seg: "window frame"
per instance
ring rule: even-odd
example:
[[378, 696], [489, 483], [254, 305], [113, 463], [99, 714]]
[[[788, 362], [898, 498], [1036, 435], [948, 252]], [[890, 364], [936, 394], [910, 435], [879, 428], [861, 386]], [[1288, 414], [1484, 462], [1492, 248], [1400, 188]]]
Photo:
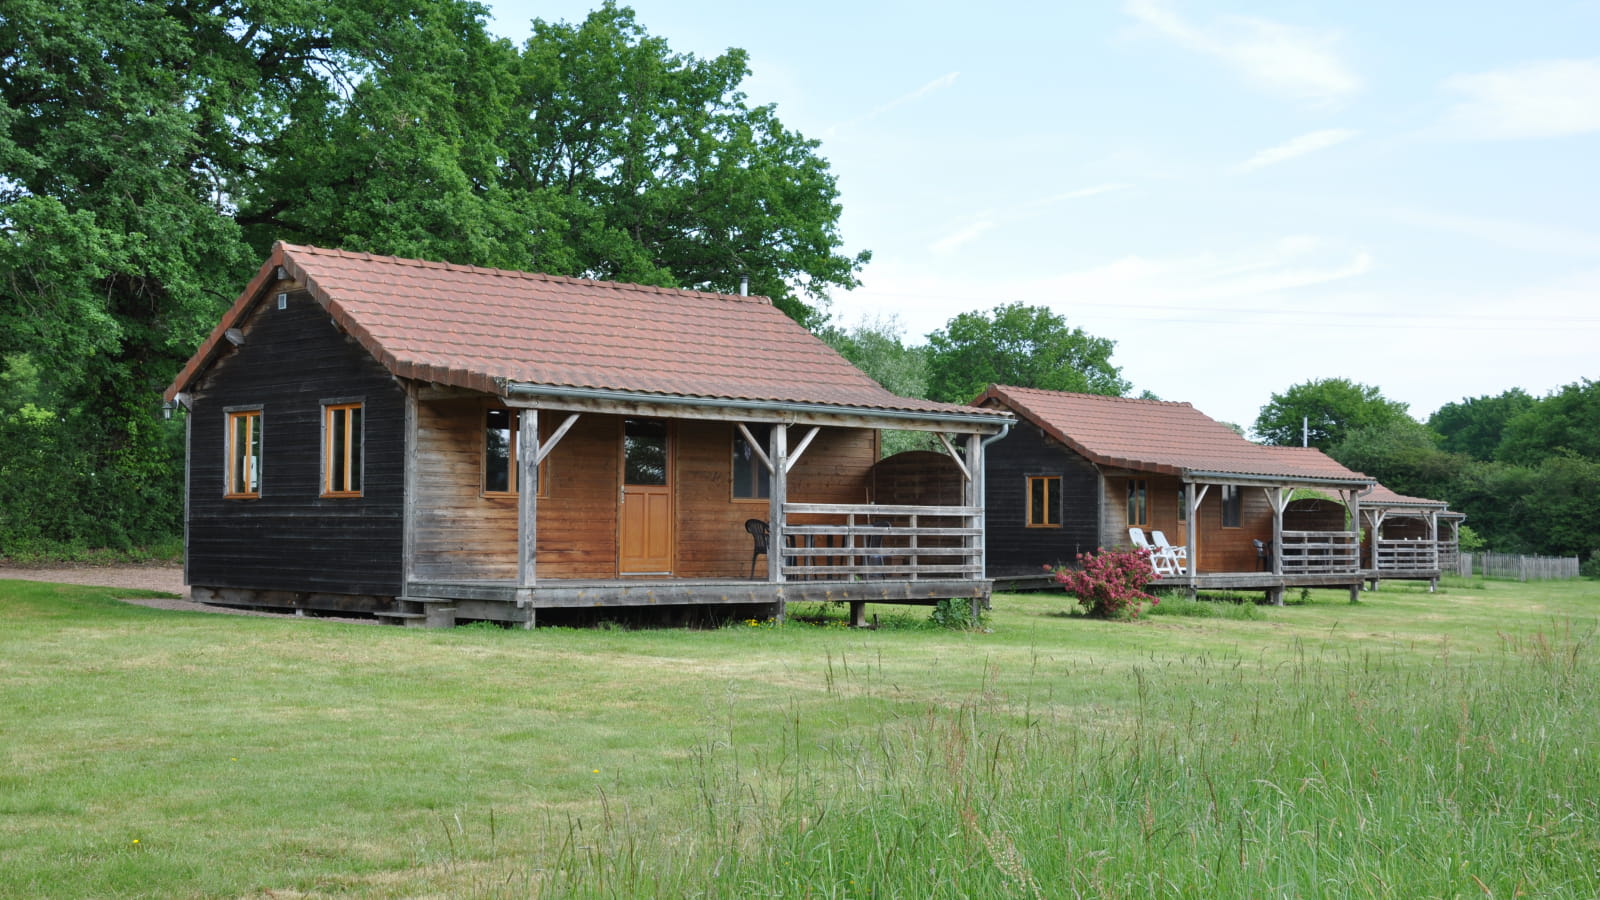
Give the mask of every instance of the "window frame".
[[1148, 527], [1150, 523], [1150, 501], [1148, 479], [1127, 478], [1127, 494], [1125, 510], [1128, 527]]
[[[480, 468], [480, 496], [487, 498], [514, 498], [520, 494], [518, 458], [520, 442], [520, 410], [516, 408], [488, 406], [484, 408], [481, 419], [479, 456]], [[507, 484], [506, 489], [493, 489], [488, 486], [489, 458], [489, 420], [493, 413], [506, 413], [510, 437], [506, 445], [507, 460], [506, 464]], [[538, 464], [536, 499], [548, 496], [550, 461], [548, 457]]]
[[[260, 405], [225, 408], [225, 448], [224, 499], [260, 499], [263, 485], [264, 433], [263, 425], [264, 408]], [[247, 486], [253, 474], [254, 489], [235, 490], [239, 486], [235, 479], [239, 457], [236, 435], [236, 423], [242, 421], [247, 422], [248, 445], [254, 448], [255, 453], [244, 457], [246, 463], [244, 480]]]
[[1242, 515], [1243, 497], [1241, 486], [1224, 484], [1219, 486], [1219, 504], [1220, 522], [1222, 528], [1242, 528]]
[[[1026, 476], [1025, 528], [1058, 529], [1064, 527], [1063, 522], [1062, 476], [1058, 474], [1054, 475], [1041, 474]], [[1043, 508], [1046, 520], [1042, 522], [1035, 521], [1035, 493], [1036, 485], [1042, 485], [1044, 489]]]
[[[770, 503], [772, 475], [753, 451], [745, 457], [753, 484], [742, 486], [740, 475], [740, 446], [747, 443], [737, 425], [730, 425], [731, 432], [729, 465], [730, 501], [742, 503]], [[765, 452], [770, 444], [771, 430], [775, 425], [764, 422], [743, 422], [745, 426], [758, 441], [766, 440], [768, 444], [760, 449]], [[753, 488], [753, 493], [741, 493], [741, 487]]]
[[[356, 499], [364, 496], [365, 464], [365, 446], [364, 433], [366, 421], [364, 400], [339, 399], [322, 402], [322, 458], [321, 497], [333, 499]], [[341, 432], [344, 439], [341, 451], [336, 460], [335, 439]], [[342, 428], [335, 428], [335, 418], [342, 418]], [[359, 415], [351, 416], [352, 410]]]

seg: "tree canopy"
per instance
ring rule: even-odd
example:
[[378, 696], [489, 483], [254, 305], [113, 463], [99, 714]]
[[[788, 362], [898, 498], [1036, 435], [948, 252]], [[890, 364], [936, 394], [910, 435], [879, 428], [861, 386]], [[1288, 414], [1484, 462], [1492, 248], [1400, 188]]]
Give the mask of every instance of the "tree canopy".
[[579, 23], [538, 23], [522, 48], [488, 35], [483, 5], [465, 0], [346, 0], [332, 4], [250, 0], [8, 0], [0, 18], [0, 359], [39, 372], [28, 420], [10, 422], [7, 477], [26, 479], [24, 447], [56, 447], [51, 480], [60, 494], [43, 508], [100, 504], [116, 513], [79, 516], [99, 531], [39, 530], [69, 517], [0, 509], [0, 534], [119, 543], [178, 528], [178, 430], [157, 416], [160, 392], [278, 239], [387, 254], [703, 289], [736, 290], [742, 276], [800, 322], [820, 325], [828, 289], [853, 286], [867, 254], [842, 252], [837, 187], [816, 143], [784, 127], [771, 106], [751, 105], [740, 89], [749, 67], [739, 49], [708, 60], [676, 52], [637, 23], [631, 11], [608, 2]]
[[928, 335], [929, 390], [932, 398], [956, 403], [967, 403], [992, 383], [1052, 390], [1119, 396], [1127, 394], [1132, 386], [1121, 377], [1120, 368], [1110, 362], [1116, 342], [1090, 335], [1079, 328], [1069, 327], [1065, 317], [1043, 307], [1027, 306], [1019, 302], [995, 307], [990, 313], [970, 312], [953, 317], [944, 328]]
[[1406, 404], [1384, 398], [1378, 388], [1339, 378], [1328, 378], [1296, 384], [1280, 394], [1275, 393], [1261, 410], [1251, 429], [1263, 443], [1280, 446], [1298, 446], [1302, 443], [1303, 423], [1309, 445], [1326, 450], [1340, 443], [1354, 430], [1411, 421]]

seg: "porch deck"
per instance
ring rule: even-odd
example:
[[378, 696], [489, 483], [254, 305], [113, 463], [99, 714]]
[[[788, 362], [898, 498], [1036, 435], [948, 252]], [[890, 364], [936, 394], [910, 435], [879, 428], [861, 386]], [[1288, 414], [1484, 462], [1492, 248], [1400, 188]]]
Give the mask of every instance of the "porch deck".
[[766, 605], [772, 608], [772, 615], [782, 615], [788, 603], [851, 603], [853, 621], [864, 622], [864, 603], [931, 605], [951, 598], [986, 604], [992, 592], [992, 581], [968, 579], [932, 579], [816, 580], [773, 582], [755, 579], [617, 578], [586, 580], [542, 580], [529, 589], [510, 581], [460, 581], [414, 580], [407, 583], [405, 595], [397, 598], [396, 618], [426, 615], [429, 609], [450, 608], [454, 618], [512, 623], [532, 626], [538, 610], [614, 608], [618, 607]]

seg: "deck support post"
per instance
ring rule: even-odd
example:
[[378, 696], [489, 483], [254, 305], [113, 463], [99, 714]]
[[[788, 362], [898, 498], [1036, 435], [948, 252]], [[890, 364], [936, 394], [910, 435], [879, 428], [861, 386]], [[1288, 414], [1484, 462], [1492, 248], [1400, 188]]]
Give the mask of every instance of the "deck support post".
[[850, 606], [850, 627], [855, 628], [864, 628], [867, 626], [865, 614], [866, 601], [851, 601]]
[[518, 587], [524, 589], [534, 588], [536, 578], [537, 508], [539, 441], [538, 411], [534, 408], [522, 408], [519, 414], [517, 446], [518, 532]]
[[[788, 449], [786, 423], [777, 423], [770, 430], [768, 456], [772, 465], [769, 504], [768, 567], [768, 581], [775, 584], [782, 584], [785, 580], [784, 573], [786, 540], [786, 523], [784, 509], [787, 499]], [[772, 618], [776, 621], [783, 621], [786, 616], [786, 604], [780, 591], [779, 598], [775, 601], [772, 611]]]

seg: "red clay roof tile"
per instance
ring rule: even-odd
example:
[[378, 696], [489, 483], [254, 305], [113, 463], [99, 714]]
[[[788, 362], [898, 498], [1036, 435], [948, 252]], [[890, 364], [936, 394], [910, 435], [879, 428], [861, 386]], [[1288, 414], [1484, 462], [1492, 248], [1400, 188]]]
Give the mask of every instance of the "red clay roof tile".
[[1346, 481], [1353, 486], [1373, 482], [1369, 477], [1349, 470], [1316, 449], [1271, 447], [1255, 444], [1186, 403], [1068, 393], [997, 385], [991, 387], [973, 403], [1009, 409], [1097, 464], [1174, 475], [1202, 472], [1280, 480]]
[[969, 407], [899, 397], [888, 392], [764, 298], [595, 281], [280, 244], [258, 276], [167, 392], [170, 399], [200, 370], [224, 327], [249, 307], [277, 264], [303, 284], [345, 330], [395, 374], [480, 390], [491, 384], [504, 394], [511, 383], [761, 402], [811, 404], [909, 412], [983, 414]]

